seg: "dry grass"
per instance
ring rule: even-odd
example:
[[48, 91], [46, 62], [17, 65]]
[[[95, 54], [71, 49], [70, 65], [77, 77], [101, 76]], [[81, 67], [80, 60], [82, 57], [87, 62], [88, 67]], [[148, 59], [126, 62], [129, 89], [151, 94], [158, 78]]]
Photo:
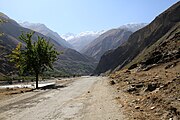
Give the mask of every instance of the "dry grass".
[[34, 90], [30, 88], [9, 88], [11, 89], [7, 88], [5, 89], [0, 89], [0, 101], [6, 99], [6, 98], [10, 98], [14, 96], [14, 95], [21, 94], [26, 92], [30, 92]]

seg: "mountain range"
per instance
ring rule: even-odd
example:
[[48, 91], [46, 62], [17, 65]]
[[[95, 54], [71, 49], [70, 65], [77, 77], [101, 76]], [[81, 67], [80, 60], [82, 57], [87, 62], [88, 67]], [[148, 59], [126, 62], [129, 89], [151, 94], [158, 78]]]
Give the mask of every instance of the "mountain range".
[[[72, 74], [90, 74], [94, 71], [95, 74], [99, 74], [107, 72], [112, 72], [120, 69], [125, 67], [130, 68], [141, 65], [142, 66], [152, 65], [154, 63], [166, 61], [168, 59], [175, 59], [179, 57], [179, 42], [176, 40], [179, 39], [179, 26], [180, 18], [178, 14], [180, 11], [179, 2], [158, 16], [149, 24], [144, 23], [136, 24], [131, 24], [123, 25], [115, 29], [111, 29], [107, 31], [91, 32], [83, 32], [77, 35], [70, 33], [61, 36], [47, 27], [43, 24], [39, 24], [30, 23], [26, 22], [18, 24], [15, 20], [13, 20], [6, 15], [0, 12], [0, 58], [0, 74], [4, 75], [8, 73], [14, 69], [10, 63], [9, 64], [5, 56], [10, 53], [12, 49], [14, 49], [19, 42], [22, 42], [18, 38], [22, 31], [27, 32], [36, 31], [35, 35], [33, 38], [34, 41], [38, 35], [50, 41], [55, 47], [59, 51], [63, 51], [63, 54], [59, 56], [59, 60], [55, 62], [55, 70], [60, 72]], [[164, 45], [167, 49], [162, 49]], [[98, 66], [97, 61], [99, 61]], [[75, 51], [78, 50], [79, 52]]]
[[60, 37], [60, 35], [56, 32], [55, 32], [50, 29], [45, 25], [40, 23], [36, 23], [22, 22], [24, 23], [19, 23], [21, 26], [32, 30], [40, 33], [55, 40], [56, 41], [60, 44], [65, 47], [72, 48], [73, 48], [72, 45], [67, 42], [67, 41]]
[[[180, 87], [180, 8], [180, 2], [178, 2], [159, 15], [149, 24], [144, 23], [123, 25], [117, 28], [104, 31], [96, 32], [90, 31], [77, 34], [68, 33], [60, 36], [43, 24], [34, 24], [26, 22], [19, 24], [14, 20], [10, 18], [6, 15], [0, 12], [0, 81], [5, 80], [10, 82], [14, 76], [17, 76], [16, 71], [12, 63], [9, 62], [6, 56], [16, 47], [19, 42], [24, 43], [17, 38], [21, 35], [22, 31], [25, 33], [35, 31], [37, 31], [33, 37], [33, 42], [37, 39], [37, 35], [44, 38], [54, 45], [57, 51], [64, 53], [57, 57], [59, 58], [54, 64], [54, 71], [46, 71], [44, 75], [49, 75], [53, 77], [71, 75], [71, 76], [80, 75], [98, 75], [110, 77], [110, 79], [105, 79], [105, 87], [109, 86], [113, 88], [112, 91], [116, 94], [115, 98], [120, 104], [124, 114], [123, 116], [128, 119], [147, 120], [180, 120], [180, 93], [179, 95]], [[9, 92], [10, 88], [4, 91]], [[98, 78], [92, 77], [91, 80]], [[88, 90], [87, 94], [92, 93]], [[104, 89], [96, 89], [100, 91]], [[20, 93], [24, 93], [21, 90]], [[100, 81], [102, 87], [102, 82]]]
[[[46, 36], [38, 32], [36, 32], [32, 39], [34, 40], [38, 38], [36, 37], [39, 36], [46, 38], [45, 39], [51, 41], [49, 42], [55, 45], [56, 50], [60, 52], [63, 51], [63, 54], [59, 56], [58, 62], [57, 60], [55, 63], [55, 70], [62, 73], [71, 74], [91, 74], [95, 67], [94, 59], [81, 54], [78, 52], [74, 50], [64, 46], [64, 43], [62, 46], [59, 41], [53, 39], [53, 37]], [[18, 38], [21, 34], [23, 30], [24, 33], [31, 32], [32, 30], [25, 28], [20, 25], [15, 21], [10, 18], [6, 15], [2, 13], [0, 13], [0, 47], [1, 51], [0, 56], [1, 56], [0, 61], [0, 71], [1, 75], [5, 75], [9, 73], [13, 68], [13, 66], [9, 63], [8, 62], [5, 56], [10, 53], [12, 49], [14, 49], [19, 42], [23, 42], [18, 39]], [[49, 34], [48, 31], [47, 34]], [[50, 33], [51, 35], [51, 30]]]
[[90, 43], [85, 46], [80, 52], [84, 54], [92, 57], [99, 61], [102, 55], [109, 50], [111, 50], [115, 49], [122, 44], [127, 41], [127, 40], [132, 33], [143, 27], [147, 25], [146, 23], [140, 23], [138, 24], [129, 24], [121, 26], [120, 27], [116, 29], [112, 29], [105, 32], [98, 37]]
[[179, 2], [174, 5], [155, 18], [150, 24], [139, 30], [133, 33], [126, 42], [119, 46], [117, 49], [106, 52], [101, 58], [97, 67], [95, 71], [96, 74], [111, 72], [117, 70], [118, 70], [124, 67], [128, 67], [132, 68], [139, 65], [144, 66], [160, 63], [158, 62], [166, 62], [169, 60], [178, 59], [180, 56], [180, 45], [179, 41], [180, 29], [180, 15], [179, 17], [180, 9], [180, 2]]
[[93, 32], [95, 31], [90, 31], [82, 32], [78, 34], [69, 33], [61, 35], [61, 37], [67, 40], [74, 48], [75, 49], [80, 52], [81, 52], [81, 50], [91, 42], [98, 37], [103, 33], [106, 31], [101, 30], [103, 31]]

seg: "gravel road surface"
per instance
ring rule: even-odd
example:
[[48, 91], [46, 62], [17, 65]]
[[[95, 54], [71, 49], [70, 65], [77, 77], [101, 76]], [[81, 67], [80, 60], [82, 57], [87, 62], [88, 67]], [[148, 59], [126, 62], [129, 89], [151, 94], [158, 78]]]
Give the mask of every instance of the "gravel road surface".
[[0, 120], [124, 120], [124, 116], [120, 110], [120, 106], [116, 103], [112, 88], [108, 84], [108, 78], [104, 77], [81, 77], [75, 79], [64, 87], [55, 89], [37, 90], [31, 92], [20, 94], [16, 96], [6, 100], [0, 101]]

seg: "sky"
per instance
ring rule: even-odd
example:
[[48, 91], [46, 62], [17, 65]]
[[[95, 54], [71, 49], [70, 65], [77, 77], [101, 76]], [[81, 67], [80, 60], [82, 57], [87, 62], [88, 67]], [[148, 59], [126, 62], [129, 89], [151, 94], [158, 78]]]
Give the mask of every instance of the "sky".
[[0, 12], [2, 12], [11, 18], [17, 21], [22, 22], [27, 21], [31, 23], [42, 23], [54, 31], [58, 32], [60, 34], [72, 33], [76, 34], [85, 31], [96, 31], [107, 30], [112, 28], [116, 28], [122, 25], [132, 23], [149, 23], [158, 15], [175, 3], [180, 0], [0, 0]]

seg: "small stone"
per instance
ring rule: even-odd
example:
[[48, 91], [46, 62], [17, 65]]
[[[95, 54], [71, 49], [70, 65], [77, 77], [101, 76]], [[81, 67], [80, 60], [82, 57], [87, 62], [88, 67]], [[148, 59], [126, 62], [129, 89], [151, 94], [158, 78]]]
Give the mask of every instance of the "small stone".
[[154, 106], [150, 108], [151, 110], [155, 109], [155, 106]]
[[116, 84], [114, 80], [111, 80], [110, 83], [110, 85], [112, 85]]
[[151, 92], [155, 90], [157, 88], [157, 84], [150, 83], [149, 85], [148, 83], [147, 89], [144, 91], [148, 92], [147, 91]]
[[159, 78], [159, 76], [154, 76], [157, 78]]
[[140, 107], [139, 106], [135, 106], [135, 109], [140, 109]]
[[132, 100], [132, 103], [136, 103], [137, 101], [136, 100]]
[[120, 99], [119, 95], [118, 97], [114, 97], [117, 99]]
[[134, 87], [130, 87], [125, 91], [129, 92], [133, 92], [138, 90]]

